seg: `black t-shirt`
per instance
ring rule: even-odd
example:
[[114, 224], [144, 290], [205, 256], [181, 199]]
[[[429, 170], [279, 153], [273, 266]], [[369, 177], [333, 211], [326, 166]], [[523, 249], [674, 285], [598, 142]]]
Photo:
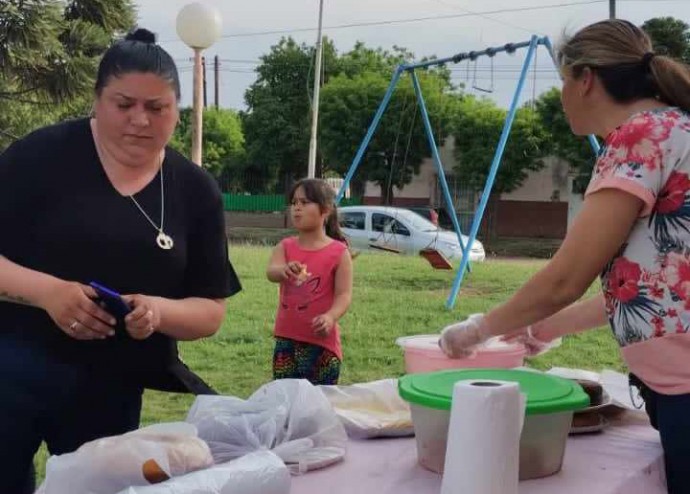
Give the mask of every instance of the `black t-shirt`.
[[[84, 283], [95, 281], [123, 294], [138, 293], [178, 299], [186, 297], [225, 298], [242, 289], [228, 258], [221, 194], [214, 180], [203, 170], [172, 149], [167, 148], [162, 170], [164, 181], [164, 232], [174, 239], [174, 248], [165, 251], [156, 244], [157, 231], [128, 196], [121, 195], [111, 184], [98, 158], [88, 118], [43, 128], [16, 142], [0, 156], [0, 254], [19, 265], [64, 279]], [[176, 341], [158, 332], [144, 341], [136, 341], [122, 334], [102, 341], [79, 341], [71, 338], [58, 328], [44, 310], [0, 301], [0, 332], [3, 337], [16, 337], [67, 360], [121, 375], [129, 373], [148, 387], [172, 388], [167, 384], [159, 384], [161, 374], [178, 364]], [[161, 223], [161, 183], [159, 174], [134, 197], [156, 226]]]

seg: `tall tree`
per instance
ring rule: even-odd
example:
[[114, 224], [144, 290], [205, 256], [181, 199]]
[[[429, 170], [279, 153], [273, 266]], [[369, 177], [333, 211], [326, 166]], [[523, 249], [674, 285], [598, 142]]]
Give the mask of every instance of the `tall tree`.
[[[8, 145], [7, 135], [21, 135], [35, 126], [45, 124], [67, 115], [82, 114], [88, 107], [99, 57], [114, 38], [134, 25], [135, 11], [131, 0], [7, 0], [0, 4], [0, 120], [5, 139], [0, 140], [0, 149]], [[14, 117], [19, 114], [29, 116], [20, 120]]]
[[[419, 171], [423, 158], [431, 154], [414, 92], [409, 78], [405, 77], [399, 84], [356, 173], [355, 190], [360, 189], [364, 180], [374, 182], [380, 187], [382, 204], [392, 204], [394, 187], [402, 189]], [[353, 77], [342, 75], [334, 78], [323, 88], [321, 112], [321, 144], [328, 169], [345, 174], [389, 85], [390, 75], [376, 72], [367, 72]], [[444, 77], [434, 74], [418, 74], [438, 145], [442, 145], [445, 135], [448, 108], [444, 104], [451, 98], [445, 93], [451, 89]]]
[[[248, 159], [255, 171], [261, 170], [267, 181], [276, 188], [281, 188], [285, 185], [284, 180], [297, 178], [306, 174], [311, 118], [311, 90], [313, 49], [287, 38], [272, 48], [270, 53], [264, 56], [257, 70], [258, 78], [245, 94], [248, 110], [243, 115]], [[326, 40], [324, 44], [324, 71], [319, 130], [319, 141], [317, 165], [322, 173], [331, 168], [344, 166], [344, 155], [334, 149], [341, 149], [342, 139], [337, 139], [335, 144], [329, 145], [327, 141], [333, 137], [333, 133], [329, 131], [327, 121], [334, 122], [337, 128], [349, 125], [351, 120], [360, 118], [360, 110], [371, 113], [361, 116], [369, 121], [385, 91], [386, 86], [395, 67], [402, 62], [413, 60], [413, 54], [403, 48], [395, 47], [391, 50], [372, 49], [359, 42], [349, 53], [338, 54], [330, 41]], [[330, 118], [324, 94], [338, 93], [347, 84], [368, 91], [369, 96], [360, 98], [363, 108], [348, 106], [356, 115], [346, 121], [336, 122]], [[440, 81], [444, 82], [446, 88], [450, 88], [450, 73], [445, 69], [439, 69], [434, 72]], [[348, 146], [355, 147], [364, 134], [356, 133], [345, 137], [354, 141]], [[361, 83], [360, 77], [370, 77], [374, 87], [366, 88]], [[340, 79], [336, 88], [329, 92], [330, 80], [336, 77]], [[338, 164], [334, 165], [330, 163], [336, 155]], [[358, 80], [352, 83], [346, 82], [348, 78]], [[355, 98], [349, 101], [349, 105], [355, 104]], [[386, 159], [379, 157], [379, 165]], [[385, 79], [383, 90], [380, 83]], [[325, 156], [326, 148], [330, 154]], [[348, 156], [347, 163], [353, 156]]]
[[[506, 116], [506, 111], [498, 107], [491, 100], [466, 97], [455, 106], [452, 121], [453, 135], [455, 139], [455, 156], [457, 164], [453, 169], [459, 178], [470, 186], [482, 188], [485, 183]], [[544, 165], [542, 159], [545, 155], [545, 142], [548, 136], [535, 111], [528, 107], [519, 109], [514, 120], [501, 163], [493, 187], [493, 193], [498, 194], [515, 190], [524, 182], [529, 172], [541, 169]]]
[[672, 17], [660, 17], [647, 20], [641, 27], [651, 38], [653, 42], [655, 51], [661, 54], [670, 56], [690, 63], [690, 26], [685, 22], [679, 19]]
[[[245, 164], [245, 142], [239, 115], [234, 110], [209, 108], [203, 111], [203, 165], [219, 180], [229, 181], [229, 177], [241, 177], [243, 168]], [[191, 108], [184, 108], [180, 113], [180, 120], [170, 145], [186, 156], [191, 156]]]
[[385, 77], [390, 78], [395, 68], [400, 64], [404, 62], [408, 62], [414, 59], [414, 55], [404, 48], [395, 45], [391, 51], [385, 50], [381, 48], [369, 48], [362, 42], [357, 42], [352, 50], [339, 56], [335, 62], [337, 67], [335, 71], [337, 74], [352, 77], [365, 73], [374, 72]]
[[535, 102], [535, 109], [548, 136], [544, 144], [545, 153], [551, 154], [569, 162], [571, 170], [574, 174], [574, 192], [584, 192], [591, 176], [596, 156], [586, 138], [573, 135], [560, 102], [561, 92], [558, 88], [553, 88], [541, 95]]
[[[296, 42], [291, 38], [283, 38], [278, 44], [273, 46], [268, 54], [261, 57], [261, 63], [257, 69], [257, 79], [244, 94], [247, 110], [243, 115], [248, 157], [251, 163], [263, 171], [266, 182], [276, 187], [286, 176], [296, 178], [306, 173], [310, 132], [310, 105], [313, 64], [313, 48]], [[335, 67], [336, 50], [330, 39], [324, 39], [323, 51], [324, 67], [323, 83], [327, 83]]]

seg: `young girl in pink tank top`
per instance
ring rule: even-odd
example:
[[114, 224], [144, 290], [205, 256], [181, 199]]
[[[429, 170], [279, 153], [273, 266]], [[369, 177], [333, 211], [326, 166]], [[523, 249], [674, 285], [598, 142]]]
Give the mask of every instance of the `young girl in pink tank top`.
[[296, 183], [289, 196], [291, 220], [298, 232], [297, 236], [284, 239], [274, 248], [267, 270], [267, 279], [281, 285], [274, 332], [276, 342], [273, 360], [273, 379], [289, 378], [307, 379], [314, 384], [337, 384], [342, 358], [342, 351], [338, 321], [345, 313], [350, 305], [352, 292], [352, 261], [345, 237], [339, 228], [334, 191], [325, 181], [317, 179], [305, 179]]

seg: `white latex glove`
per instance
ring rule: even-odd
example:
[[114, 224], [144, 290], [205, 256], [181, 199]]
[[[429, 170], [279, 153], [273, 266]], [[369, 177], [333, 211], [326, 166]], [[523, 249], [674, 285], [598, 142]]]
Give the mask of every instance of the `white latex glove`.
[[544, 338], [541, 334], [537, 335], [532, 326], [529, 326], [513, 333], [502, 337], [503, 341], [511, 343], [519, 343], [524, 345], [527, 351], [527, 356], [535, 356], [543, 354], [553, 348], [560, 346], [561, 342], [561, 338], [549, 339]]
[[488, 340], [491, 336], [485, 323], [483, 314], [472, 314], [464, 321], [447, 326], [442, 330], [439, 345], [446, 355], [452, 358], [461, 358], [469, 356], [473, 353], [473, 347]]

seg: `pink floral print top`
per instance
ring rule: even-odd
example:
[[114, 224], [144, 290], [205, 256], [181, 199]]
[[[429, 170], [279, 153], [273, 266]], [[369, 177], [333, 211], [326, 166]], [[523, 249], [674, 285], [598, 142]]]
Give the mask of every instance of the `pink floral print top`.
[[604, 270], [601, 277], [607, 312], [614, 334], [622, 348], [623, 356], [630, 370], [657, 392], [668, 394], [690, 393], [690, 250], [690, 115], [676, 108], [667, 108], [636, 114], [607, 136], [596, 163], [586, 196], [607, 188], [621, 189], [643, 200], [644, 207], [625, 244]]

